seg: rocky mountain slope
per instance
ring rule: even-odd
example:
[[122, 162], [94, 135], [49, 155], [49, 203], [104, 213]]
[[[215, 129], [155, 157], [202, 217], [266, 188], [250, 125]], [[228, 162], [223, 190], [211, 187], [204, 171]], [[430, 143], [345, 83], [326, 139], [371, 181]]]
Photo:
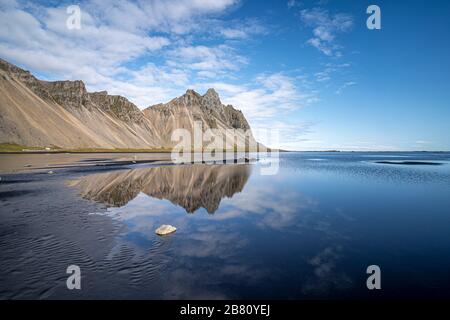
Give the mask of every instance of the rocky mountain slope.
[[[190, 133], [194, 130], [193, 125], [195, 121], [201, 121], [203, 130], [212, 129], [218, 130], [223, 136], [218, 138], [222, 140], [223, 146], [228, 149], [233, 149], [236, 143], [233, 139], [232, 135], [236, 134], [241, 143], [245, 143], [245, 136], [244, 131], [251, 129], [242, 112], [235, 109], [230, 105], [223, 105], [220, 100], [219, 96], [214, 89], [210, 89], [202, 96], [192, 90], [188, 90], [183, 96], [176, 98], [165, 104], [160, 104], [146, 108], [143, 112], [149, 119], [153, 119], [156, 130], [160, 135], [163, 145], [170, 145], [171, 132], [175, 128], [180, 128], [187, 129]], [[237, 131], [227, 132], [227, 129], [241, 129], [242, 132]], [[219, 145], [219, 140], [211, 139], [213, 144]], [[250, 130], [248, 139], [255, 141]]]
[[[106, 91], [89, 93], [82, 81], [43, 81], [36, 78], [31, 73], [0, 59], [0, 143], [13, 143], [25, 146], [40, 147], [55, 146], [70, 149], [88, 148], [169, 149], [177, 143], [170, 140], [172, 133], [176, 128], [183, 128], [193, 132], [194, 121], [202, 121], [203, 131], [211, 127], [226, 136], [226, 129], [237, 129], [250, 130], [249, 125], [243, 114], [230, 105], [226, 106], [221, 103], [218, 94], [211, 88], [202, 96], [192, 90], [188, 90], [185, 94], [166, 103], [149, 107], [143, 111], [122, 96], [108, 95]], [[246, 140], [255, 143], [251, 132], [248, 138], [243, 135], [237, 137], [242, 141]], [[228, 143], [227, 148], [233, 148], [233, 143]]]

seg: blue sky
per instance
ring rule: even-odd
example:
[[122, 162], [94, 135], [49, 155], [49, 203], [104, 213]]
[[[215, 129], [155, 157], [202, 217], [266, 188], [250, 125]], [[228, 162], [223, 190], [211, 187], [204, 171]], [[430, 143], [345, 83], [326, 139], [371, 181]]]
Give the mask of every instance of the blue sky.
[[[294, 150], [450, 150], [450, 36], [450, 3], [446, 1], [373, 1], [318, 0], [312, 1], [195, 0], [111, 1], [27, 1], [0, 0], [0, 57], [27, 69], [43, 79], [82, 79], [90, 91], [101, 90], [125, 96], [142, 108], [161, 102], [165, 102], [191, 88], [203, 94], [210, 86], [218, 91], [224, 103], [232, 104], [243, 111], [253, 128], [276, 128], [280, 133], [279, 147]], [[373, 3], [381, 8], [381, 30], [369, 30], [366, 26], [366, 8]], [[81, 10], [81, 29], [70, 30], [66, 27], [67, 7], [77, 3]]]

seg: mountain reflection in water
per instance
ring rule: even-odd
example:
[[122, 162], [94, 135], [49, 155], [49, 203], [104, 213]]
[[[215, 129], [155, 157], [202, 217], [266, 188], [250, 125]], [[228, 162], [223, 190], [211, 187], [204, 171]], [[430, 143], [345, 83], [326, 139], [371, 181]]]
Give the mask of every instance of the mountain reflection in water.
[[246, 164], [232, 165], [213, 165], [197, 164], [193, 165], [163, 166], [159, 167], [114, 172], [91, 175], [72, 182], [71, 185], [78, 187], [83, 197], [87, 199], [97, 201], [113, 207], [122, 207], [137, 196], [141, 192], [153, 198], [169, 200], [173, 204], [183, 207], [190, 214], [203, 207], [209, 213], [214, 213], [218, 208], [222, 199], [226, 197], [230, 198], [236, 193], [242, 191], [251, 173], [251, 166]]

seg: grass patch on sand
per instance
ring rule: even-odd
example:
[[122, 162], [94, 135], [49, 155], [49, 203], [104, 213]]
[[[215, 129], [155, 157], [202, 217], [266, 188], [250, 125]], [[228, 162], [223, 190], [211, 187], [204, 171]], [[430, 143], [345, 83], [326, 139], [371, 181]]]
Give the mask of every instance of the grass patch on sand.
[[56, 146], [44, 147], [35, 147], [25, 146], [17, 144], [11, 143], [0, 143], [0, 153], [170, 153], [172, 150], [168, 148], [146, 149], [140, 149], [118, 148], [113, 149], [105, 148], [88, 148], [68, 149], [64, 149]]
[[65, 152], [76, 153], [168, 153], [172, 152], [172, 149], [165, 148], [151, 149], [139, 149], [117, 148], [113, 149], [101, 148], [82, 148], [78, 149], [70, 149], [64, 150]]
[[30, 151], [36, 151], [45, 150], [45, 148], [41, 147], [28, 147], [12, 143], [0, 143], [0, 152], [26, 152], [27, 150]]

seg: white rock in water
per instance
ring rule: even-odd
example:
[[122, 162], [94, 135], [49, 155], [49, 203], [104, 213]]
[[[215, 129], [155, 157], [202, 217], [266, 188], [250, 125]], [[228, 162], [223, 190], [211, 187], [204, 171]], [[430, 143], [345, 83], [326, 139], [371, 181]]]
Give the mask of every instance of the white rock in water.
[[160, 227], [155, 230], [157, 231], [155, 231], [157, 235], [166, 235], [175, 232], [177, 229], [174, 227], [170, 225], [161, 225]]

